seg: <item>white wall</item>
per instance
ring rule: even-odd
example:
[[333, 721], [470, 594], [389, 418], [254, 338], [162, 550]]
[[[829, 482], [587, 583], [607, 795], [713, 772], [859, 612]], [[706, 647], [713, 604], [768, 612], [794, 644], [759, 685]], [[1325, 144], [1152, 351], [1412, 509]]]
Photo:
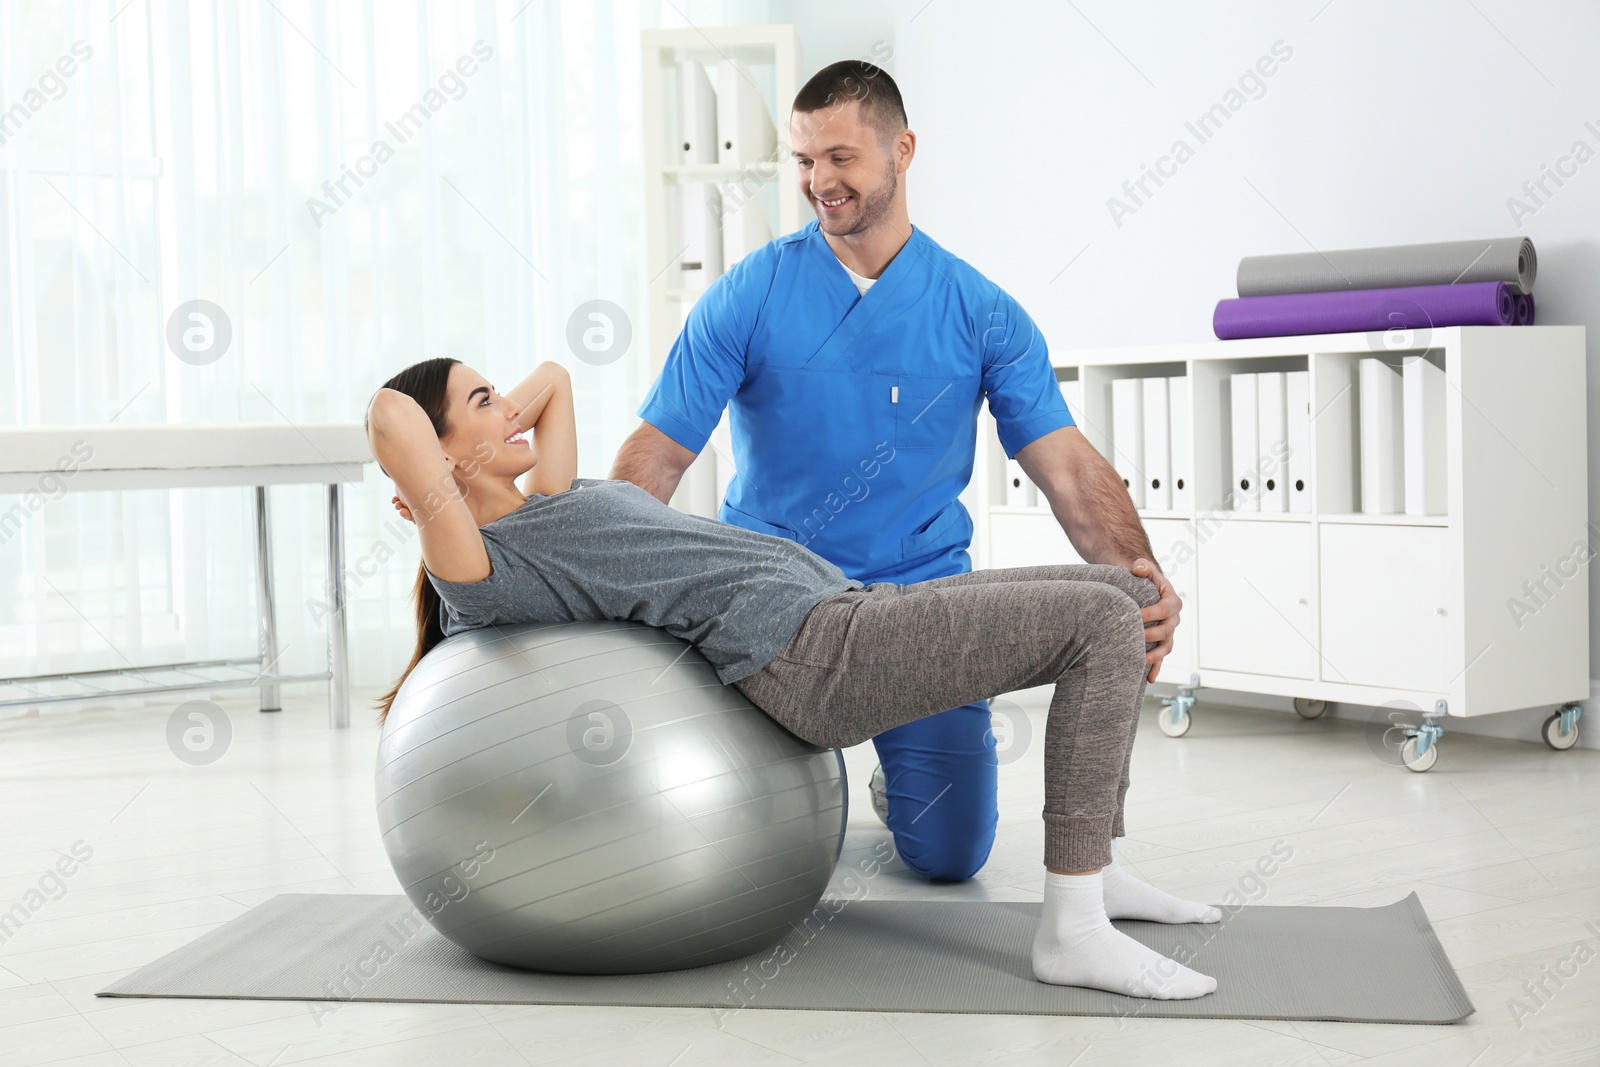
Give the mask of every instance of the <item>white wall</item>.
[[[1540, 252], [1539, 320], [1600, 326], [1600, 158], [1590, 160], [1518, 225], [1506, 203], [1581, 139], [1600, 152], [1600, 6], [1593, 3], [1421, 0], [1401, 5], [1371, 0], [1296, 3], [1121, 4], [1084, 0], [1073, 6], [1045, 0], [984, 4], [955, 0], [908, 0], [897, 8], [896, 71], [920, 145], [909, 185], [914, 221], [1017, 295], [1059, 347], [1208, 339], [1215, 300], [1232, 295], [1236, 264], [1242, 255], [1528, 233]], [[1227, 93], [1278, 40], [1293, 55], [1203, 144], [1184, 127]], [[1118, 224], [1106, 203], [1140, 175], [1182, 138], [1195, 149], [1191, 158]]]
[[[1189, 341], [1211, 337], [1211, 313], [1218, 299], [1235, 295], [1233, 274], [1242, 255], [1525, 234], [1533, 239], [1541, 260], [1536, 290], [1539, 322], [1589, 325], [1591, 360], [1600, 332], [1600, 5], [1577, 0], [1368, 0], [1119, 4], [1110, 0], [975, 0], [794, 4], [791, 14], [808, 40], [837, 42], [846, 54], [805, 56], [810, 68], [854, 53], [858, 42], [840, 27], [853, 21], [869, 31], [893, 13], [893, 73], [905, 98], [919, 150], [908, 183], [912, 221], [1016, 295], [1056, 348]], [[1289, 57], [1231, 101], [1237, 108], [1203, 143], [1186, 126], [1239, 86], [1275, 45]], [[1184, 140], [1194, 154], [1136, 200], [1123, 189]], [[1548, 178], [1542, 206], [1523, 185], [1560, 164], [1571, 174], [1559, 188]], [[1514, 219], [1507, 200], [1518, 197], [1533, 211]], [[1114, 196], [1133, 209], [1117, 220], [1107, 201]], [[1528, 717], [1502, 727], [1529, 739]], [[1590, 478], [1600, 478], [1600, 464], [1592, 445]], [[1600, 722], [1590, 721], [1588, 740], [1600, 736]], [[1600, 613], [1600, 598], [1591, 591], [1591, 615]]]

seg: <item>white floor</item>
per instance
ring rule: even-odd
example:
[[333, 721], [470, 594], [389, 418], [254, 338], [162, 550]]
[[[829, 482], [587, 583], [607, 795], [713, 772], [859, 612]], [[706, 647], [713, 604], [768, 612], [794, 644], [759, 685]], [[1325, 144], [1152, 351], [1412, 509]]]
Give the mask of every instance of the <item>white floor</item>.
[[[1252, 1064], [1548, 1065], [1600, 1063], [1600, 787], [1600, 753], [1447, 734], [1435, 769], [1422, 775], [1379, 762], [1360, 725], [1224, 707], [1203, 694], [1189, 735], [1174, 741], [1155, 730], [1153, 697], [1137, 744], [1123, 860], [1151, 883], [1214, 903], [1236, 888], [1264, 905], [1383, 905], [1418, 892], [1478, 1011], [1451, 1027], [1193, 1020], [742, 1010], [716, 1026], [710, 1009], [347, 1004], [319, 1018], [302, 1002], [95, 999], [94, 991], [281, 892], [399, 892], [374, 828], [372, 778], [376, 731], [361, 711], [350, 731], [328, 731], [321, 694], [309, 687], [282, 715], [261, 716], [243, 697], [220, 698], [234, 731], [226, 756], [208, 767], [186, 764], [167, 748], [165, 707], [92, 708], [0, 723], [0, 912], [11, 908], [74, 848], [92, 854], [0, 948], [0, 1065], [305, 1064], [630, 1064], [634, 1067], [767, 1064], [958, 1065]], [[988, 864], [970, 884], [934, 886], [900, 867], [870, 881], [872, 896], [1036, 900], [1041, 889], [1043, 688], [1013, 698], [1036, 711], [1030, 751], [1002, 767], [1000, 834]], [[870, 744], [847, 752], [855, 803], [841, 873], [890, 835], [872, 815], [865, 784], [875, 761]], [[1293, 856], [1260, 884], [1246, 874], [1280, 840]], [[1532, 999], [1522, 984], [1544, 974], [1546, 993]]]

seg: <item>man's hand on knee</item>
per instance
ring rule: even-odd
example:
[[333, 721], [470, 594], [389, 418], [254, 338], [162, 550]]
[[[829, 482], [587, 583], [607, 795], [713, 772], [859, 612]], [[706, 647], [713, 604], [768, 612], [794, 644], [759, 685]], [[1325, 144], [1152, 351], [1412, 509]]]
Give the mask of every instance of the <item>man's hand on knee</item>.
[[1153, 682], [1159, 673], [1161, 661], [1172, 651], [1174, 633], [1178, 624], [1182, 603], [1171, 583], [1153, 561], [1140, 557], [1129, 570], [1135, 578], [1146, 579], [1135, 583], [1138, 588], [1135, 599], [1141, 606], [1141, 615], [1145, 623], [1147, 648], [1147, 681]]

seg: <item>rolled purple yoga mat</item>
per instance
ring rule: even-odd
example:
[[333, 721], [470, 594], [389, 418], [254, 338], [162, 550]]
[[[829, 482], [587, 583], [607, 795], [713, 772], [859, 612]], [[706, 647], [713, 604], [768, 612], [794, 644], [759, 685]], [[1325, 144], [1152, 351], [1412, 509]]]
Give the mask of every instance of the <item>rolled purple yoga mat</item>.
[[1534, 325], [1535, 308], [1533, 295], [1529, 294], [1515, 296], [1515, 325]]
[[1214, 333], [1221, 339], [1387, 330], [1468, 325], [1511, 325], [1515, 318], [1515, 300], [1506, 282], [1480, 282], [1464, 284], [1321, 292], [1222, 299], [1217, 305], [1213, 319]]

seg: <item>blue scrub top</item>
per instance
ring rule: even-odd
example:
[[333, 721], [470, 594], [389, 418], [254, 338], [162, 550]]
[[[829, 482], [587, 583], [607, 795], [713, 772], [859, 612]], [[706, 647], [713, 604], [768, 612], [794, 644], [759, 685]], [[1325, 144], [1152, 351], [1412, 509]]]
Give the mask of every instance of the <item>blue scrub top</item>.
[[795, 540], [826, 558], [855, 580], [910, 582], [970, 570], [971, 518], [958, 497], [973, 472], [979, 403], [985, 394], [1008, 457], [1046, 433], [1073, 424], [1036, 324], [1007, 293], [917, 229], [865, 295], [859, 294], [815, 222], [748, 254], [713, 283], [695, 304], [638, 415], [681, 445], [699, 454], [729, 404], [735, 473], [717, 518], [745, 528]]

